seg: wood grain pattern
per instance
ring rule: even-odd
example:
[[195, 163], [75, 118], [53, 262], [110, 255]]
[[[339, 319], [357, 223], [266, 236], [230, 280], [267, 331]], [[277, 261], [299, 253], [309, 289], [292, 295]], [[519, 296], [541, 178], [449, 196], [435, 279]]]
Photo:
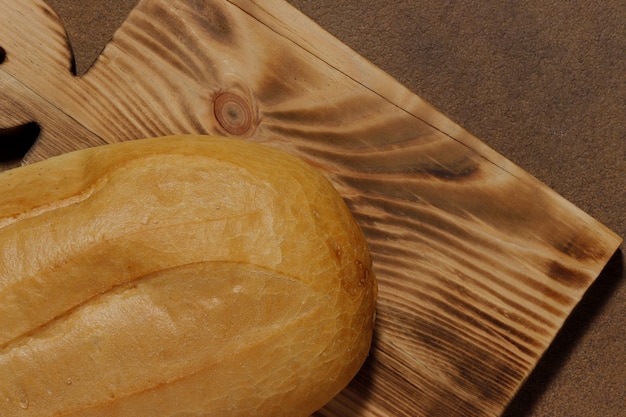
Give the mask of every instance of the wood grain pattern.
[[14, 78], [4, 72], [0, 71], [0, 107], [2, 114], [0, 127], [6, 127], [15, 126], [37, 120], [38, 124], [45, 127], [41, 132], [34, 147], [28, 155], [28, 160], [40, 160], [74, 150], [106, 143], [96, 135], [89, 131], [58, 108], [52, 105], [34, 92], [26, 87]]
[[344, 196], [368, 238], [381, 286], [376, 338], [371, 357], [355, 381], [317, 415], [324, 416], [493, 416], [500, 414], [552, 340], [561, 325], [618, 246], [621, 239], [501, 155], [491, 149], [282, 1], [172, 1], [142, 0], [86, 75], [78, 79], [71, 74], [72, 60], [62, 23], [43, 1], [13, 2], [1, 0], [0, 37], [8, 57], [0, 67], [1, 100], [0, 128], [32, 117], [44, 126], [42, 137], [22, 163], [30, 163], [71, 149], [150, 136], [192, 132], [234, 135], [296, 154], [322, 170]]

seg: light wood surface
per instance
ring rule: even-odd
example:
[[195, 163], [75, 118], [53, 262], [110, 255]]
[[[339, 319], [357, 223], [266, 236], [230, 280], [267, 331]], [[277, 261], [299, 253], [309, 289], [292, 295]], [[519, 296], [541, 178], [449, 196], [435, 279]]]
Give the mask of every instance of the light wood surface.
[[323, 171], [344, 196], [365, 233], [372, 250], [380, 288], [376, 341], [370, 359], [352, 384], [318, 414], [322, 416], [498, 416], [531, 371], [567, 317], [620, 243], [620, 238], [515, 165], [508, 161], [282, 1], [141, 1], [89, 71], [81, 78], [73, 77], [71, 54], [61, 22], [43, 1], [1, 2], [0, 39], [8, 57], [0, 67], [0, 128], [36, 119], [42, 127], [42, 135], [22, 163], [30, 163], [82, 147], [145, 137], [187, 132], [230, 135], [276, 147], [302, 157]]

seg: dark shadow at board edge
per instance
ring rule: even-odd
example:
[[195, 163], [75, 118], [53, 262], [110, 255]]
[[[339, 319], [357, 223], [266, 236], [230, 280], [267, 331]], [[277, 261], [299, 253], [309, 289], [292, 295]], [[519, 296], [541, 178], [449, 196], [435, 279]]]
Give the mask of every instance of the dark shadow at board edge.
[[619, 248], [608, 262], [596, 280], [589, 288], [582, 299], [572, 312], [536, 366], [507, 407], [501, 417], [525, 417], [529, 415], [547, 387], [563, 367], [577, 342], [583, 337], [600, 311], [607, 301], [616, 290], [624, 274], [624, 255]]

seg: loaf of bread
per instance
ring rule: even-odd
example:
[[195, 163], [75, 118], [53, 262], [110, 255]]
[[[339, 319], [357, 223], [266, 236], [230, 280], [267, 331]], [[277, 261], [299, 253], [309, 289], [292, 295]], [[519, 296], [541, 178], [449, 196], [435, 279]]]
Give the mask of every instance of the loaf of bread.
[[340, 195], [319, 172], [300, 159], [268, 147], [238, 140], [203, 136], [175, 136], [126, 142], [74, 152], [0, 174], [0, 417], [135, 417], [308, 416], [347, 386], [367, 357], [371, 341], [377, 288], [365, 239]]

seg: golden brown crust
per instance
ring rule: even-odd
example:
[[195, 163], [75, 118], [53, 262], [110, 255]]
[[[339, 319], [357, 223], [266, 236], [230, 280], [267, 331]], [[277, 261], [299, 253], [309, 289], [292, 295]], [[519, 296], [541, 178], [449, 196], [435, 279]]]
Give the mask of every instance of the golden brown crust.
[[129, 142], [80, 151], [0, 174], [0, 398], [0, 415], [48, 416], [306, 416], [318, 409], [348, 383], [365, 360], [371, 343], [376, 286], [366, 242], [340, 196], [320, 174], [298, 159], [263, 146], [230, 139], [199, 136], [178, 136]]

